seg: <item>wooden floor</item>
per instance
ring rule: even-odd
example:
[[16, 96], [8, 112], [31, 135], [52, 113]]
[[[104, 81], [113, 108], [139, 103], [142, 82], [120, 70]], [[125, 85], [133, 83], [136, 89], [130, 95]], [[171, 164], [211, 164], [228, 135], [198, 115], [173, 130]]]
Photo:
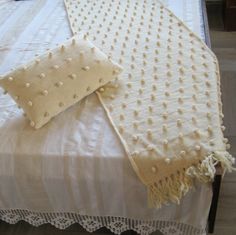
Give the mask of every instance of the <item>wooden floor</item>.
[[[223, 107], [225, 117], [224, 120], [224, 124], [227, 128], [225, 134], [227, 138], [229, 138], [231, 145], [231, 153], [236, 157], [236, 32], [224, 32], [223, 29], [222, 13], [222, 9], [220, 5], [209, 5], [208, 8], [208, 14], [210, 29], [210, 33], [212, 45], [213, 50], [217, 56], [220, 64], [221, 74], [222, 93]], [[226, 175], [223, 181], [220, 194], [219, 205], [217, 215], [215, 231], [214, 235], [236, 235], [236, 171], [234, 173]]]
[[[211, 30], [210, 31], [213, 52], [214, 51], [219, 59], [221, 71], [222, 95], [224, 112], [225, 116], [224, 123], [227, 128], [225, 134], [229, 139], [232, 147], [231, 151], [234, 156], [236, 156], [236, 32], [224, 32], [221, 15], [221, 10], [219, 7], [211, 6], [208, 9], [209, 22]], [[236, 171], [235, 173], [226, 175], [223, 181], [220, 196], [215, 231], [214, 235], [236, 235]], [[77, 225], [73, 225], [66, 230], [62, 231], [55, 228], [49, 225], [44, 225], [37, 228], [31, 226], [24, 222], [21, 222], [15, 225], [10, 225], [1, 221], [0, 226], [0, 235], [73, 235], [77, 234], [78, 235], [89, 234]], [[103, 229], [97, 232], [97, 234], [109, 234], [109, 231]], [[154, 234], [158, 235], [159, 233]]]

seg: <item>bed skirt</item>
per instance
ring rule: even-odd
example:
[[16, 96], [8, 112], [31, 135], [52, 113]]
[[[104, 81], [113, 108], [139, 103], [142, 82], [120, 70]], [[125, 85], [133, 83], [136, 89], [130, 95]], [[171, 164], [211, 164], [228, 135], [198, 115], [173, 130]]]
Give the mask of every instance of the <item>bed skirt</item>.
[[112, 232], [116, 234], [120, 234], [125, 231], [132, 230], [142, 235], [148, 235], [156, 231], [163, 233], [163, 235], [205, 235], [206, 233], [205, 229], [196, 228], [190, 225], [177, 222], [173, 221], [149, 220], [141, 220], [129, 218], [116, 217], [112, 216], [93, 216], [81, 215], [77, 213], [54, 213], [34, 212], [26, 210], [13, 209], [11, 210], [0, 210], [0, 219], [10, 224], [14, 224], [22, 220], [34, 226], [39, 226], [48, 223], [54, 226], [59, 229], [65, 229], [75, 223], [79, 223], [85, 230], [89, 232], [93, 232], [103, 227], [107, 228]]

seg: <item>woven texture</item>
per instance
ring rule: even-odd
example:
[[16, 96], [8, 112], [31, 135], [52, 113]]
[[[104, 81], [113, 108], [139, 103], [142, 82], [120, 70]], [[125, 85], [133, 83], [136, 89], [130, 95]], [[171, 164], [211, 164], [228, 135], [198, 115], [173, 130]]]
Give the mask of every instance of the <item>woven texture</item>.
[[222, 133], [222, 105], [220, 99], [220, 83], [218, 63], [216, 57], [198, 37], [192, 33], [189, 29], [158, 1], [88, 1], [90, 2], [65, 0], [73, 34], [84, 32], [101, 48], [124, 67], [124, 71], [117, 80], [101, 89], [98, 95], [114, 128], [123, 144], [134, 170], [148, 189], [150, 206], [158, 207], [167, 202], [171, 201], [179, 203], [180, 198], [193, 186], [193, 178], [197, 178], [203, 182], [208, 182], [213, 179], [215, 172], [215, 166], [219, 161], [224, 169], [231, 170], [234, 159], [226, 152], [227, 145]]
[[32, 61], [4, 75], [3, 79], [0, 79], [0, 84], [13, 98], [19, 106], [23, 108], [27, 116], [31, 120], [30, 124], [37, 129], [48, 122], [52, 118], [56, 115], [85, 97], [116, 77], [116, 74], [120, 73], [121, 68], [118, 64], [114, 63], [103, 53], [85, 38], [76, 36], [54, 49], [42, 55], [37, 57]]

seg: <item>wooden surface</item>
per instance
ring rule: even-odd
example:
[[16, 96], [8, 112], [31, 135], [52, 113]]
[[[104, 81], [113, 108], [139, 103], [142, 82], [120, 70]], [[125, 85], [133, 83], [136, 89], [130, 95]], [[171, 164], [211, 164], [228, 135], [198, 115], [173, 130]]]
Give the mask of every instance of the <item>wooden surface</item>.
[[[228, 137], [231, 144], [231, 153], [236, 157], [236, 32], [224, 32], [223, 20], [222, 15], [222, 7], [219, 3], [218, 5], [212, 5], [208, 7], [208, 14], [209, 20], [211, 41], [213, 50], [217, 56], [220, 64], [221, 74], [221, 84], [223, 107], [225, 117], [224, 120], [224, 124], [227, 128], [225, 132], [226, 137]], [[236, 235], [236, 172], [226, 175], [223, 180], [220, 195], [217, 216], [216, 218], [215, 235]]]
[[236, 0], [224, 0], [224, 25], [226, 30], [229, 31], [236, 31]]

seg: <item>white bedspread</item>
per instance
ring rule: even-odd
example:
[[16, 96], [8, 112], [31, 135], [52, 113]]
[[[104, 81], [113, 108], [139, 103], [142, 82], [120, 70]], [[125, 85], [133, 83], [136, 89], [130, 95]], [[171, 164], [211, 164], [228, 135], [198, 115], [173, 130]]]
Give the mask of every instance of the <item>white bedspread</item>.
[[[205, 227], [211, 199], [211, 191], [209, 186], [199, 185], [183, 199], [179, 206], [172, 204], [159, 209], [148, 209], [145, 187], [136, 176], [117, 137], [110, 126], [106, 116], [95, 94], [90, 96], [57, 117], [43, 128], [37, 131], [32, 129], [22, 115], [22, 111], [18, 109], [8, 95], [4, 95], [0, 88], [0, 211], [12, 209], [22, 209], [45, 212], [71, 212], [89, 216], [109, 216], [143, 220], [162, 221], [174, 221], [180, 224], [188, 224], [200, 229]], [[63, 41], [71, 35], [70, 29], [62, 0], [58, 1], [42, 0], [16, 2], [8, 0], [2, 0], [0, 4], [0, 74], [4, 73], [18, 65], [31, 59], [34, 54], [44, 52], [46, 48]], [[164, 2], [181, 18], [188, 24], [190, 28], [203, 38], [204, 33], [200, 5], [201, 0], [165, 0]], [[6, 215], [3, 219], [9, 222], [13, 222]]]

